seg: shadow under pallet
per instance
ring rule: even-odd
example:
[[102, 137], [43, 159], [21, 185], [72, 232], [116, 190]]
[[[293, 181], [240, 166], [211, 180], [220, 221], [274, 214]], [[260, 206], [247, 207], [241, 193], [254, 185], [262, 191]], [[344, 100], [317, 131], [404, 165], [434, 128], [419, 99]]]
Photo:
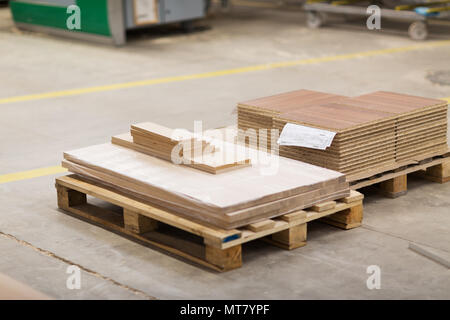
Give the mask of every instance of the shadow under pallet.
[[[287, 250], [294, 249], [306, 245], [307, 233], [307, 223], [316, 219], [343, 229], [351, 229], [361, 225], [363, 214], [363, 194], [352, 190], [350, 196], [338, 200], [321, 203], [309, 208], [251, 224], [241, 228], [230, 230], [221, 229], [181, 217], [170, 212], [117, 192], [107, 187], [94, 184], [78, 175], [68, 175], [56, 179], [56, 185], [58, 201], [58, 207], [66, 213], [86, 221], [90, 222], [142, 244], [158, 248], [167, 252], [195, 263], [221, 272], [231, 270], [242, 266], [242, 244], [251, 241], [259, 239]], [[95, 205], [87, 201], [87, 196], [93, 197], [115, 206], [117, 210], [112, 210], [100, 205]]]
[[450, 153], [446, 153], [446, 154], [428, 158], [409, 165], [399, 166], [399, 167], [361, 180], [349, 181], [351, 190], [355, 190], [374, 185], [382, 195], [392, 198], [396, 198], [407, 193], [407, 175], [413, 173], [425, 179], [442, 184], [450, 181]]

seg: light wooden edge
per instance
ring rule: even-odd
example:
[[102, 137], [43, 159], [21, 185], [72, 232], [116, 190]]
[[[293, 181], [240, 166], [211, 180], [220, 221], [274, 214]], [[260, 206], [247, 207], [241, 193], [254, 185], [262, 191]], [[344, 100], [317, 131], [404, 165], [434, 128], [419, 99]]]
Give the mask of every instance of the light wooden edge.
[[359, 183], [350, 186], [351, 189], [354, 190], [358, 189], [391, 179], [395, 178], [399, 176], [426, 169], [433, 166], [438, 165], [445, 162], [449, 160], [449, 156], [444, 158], [436, 159], [430, 162], [423, 164], [422, 165], [418, 164], [412, 167], [396, 172], [386, 174], [378, 178], [363, 181]]

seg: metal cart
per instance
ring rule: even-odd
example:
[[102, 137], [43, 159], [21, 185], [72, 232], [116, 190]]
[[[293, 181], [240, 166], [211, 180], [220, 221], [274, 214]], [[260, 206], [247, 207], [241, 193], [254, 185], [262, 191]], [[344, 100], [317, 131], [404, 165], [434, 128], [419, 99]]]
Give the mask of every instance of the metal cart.
[[[427, 21], [431, 19], [450, 19], [450, 0], [432, 1], [411, 1], [406, 4], [394, 5], [402, 1], [372, 1], [350, 0], [338, 0], [332, 1], [314, 0], [310, 0], [305, 3], [304, 8], [307, 12], [307, 25], [311, 28], [318, 28], [324, 24], [326, 18], [326, 14], [333, 14], [353, 16], [367, 16], [367, 7], [372, 4], [380, 5], [381, 11], [381, 19], [388, 19], [405, 21], [410, 23], [408, 31], [410, 37], [415, 40], [425, 40], [428, 35]], [[391, 6], [393, 8], [386, 8], [386, 4]]]

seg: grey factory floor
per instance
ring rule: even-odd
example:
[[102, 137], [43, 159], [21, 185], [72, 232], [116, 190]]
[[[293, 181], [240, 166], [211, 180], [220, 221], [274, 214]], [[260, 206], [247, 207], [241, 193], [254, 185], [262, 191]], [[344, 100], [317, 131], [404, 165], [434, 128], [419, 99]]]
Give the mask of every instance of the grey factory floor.
[[[128, 45], [119, 48], [25, 32], [15, 29], [7, 8], [0, 9], [0, 176], [59, 165], [63, 151], [108, 141], [111, 135], [126, 132], [132, 122], [153, 121], [169, 126], [192, 129], [194, 120], [202, 120], [204, 129], [236, 124], [234, 109], [238, 101], [303, 88], [353, 96], [377, 90], [387, 90], [438, 98], [450, 97], [450, 29], [437, 28], [426, 42], [414, 42], [407, 37], [407, 24], [385, 24], [382, 31], [368, 31], [361, 22], [334, 23], [315, 31], [304, 27], [305, 15], [297, 9], [245, 7], [234, 7], [228, 12], [217, 12], [199, 25], [195, 32], [185, 34], [172, 27], [130, 33]], [[407, 195], [396, 199], [384, 198], [373, 192], [366, 193], [363, 226], [345, 231], [320, 223], [309, 223], [307, 246], [289, 252], [258, 241], [243, 246], [243, 267], [226, 273], [216, 273], [125, 239], [117, 235], [64, 214], [57, 210], [54, 180], [61, 173], [0, 183], [0, 272], [57, 299], [183, 299], [367, 299], [450, 299], [450, 274], [446, 267], [409, 249], [410, 242], [450, 262], [450, 183], [442, 185], [411, 177]], [[16, 101], [7, 98], [105, 85], [221, 71], [229, 71], [185, 80], [174, 78], [152, 84], [69, 95], [36, 97], [28, 101]], [[72, 264], [81, 267], [81, 289], [70, 290], [66, 288], [67, 267]], [[381, 289], [369, 290], [366, 284], [370, 264], [381, 268]], [[266, 69], [247, 67], [294, 60], [301, 63], [267, 65]]]

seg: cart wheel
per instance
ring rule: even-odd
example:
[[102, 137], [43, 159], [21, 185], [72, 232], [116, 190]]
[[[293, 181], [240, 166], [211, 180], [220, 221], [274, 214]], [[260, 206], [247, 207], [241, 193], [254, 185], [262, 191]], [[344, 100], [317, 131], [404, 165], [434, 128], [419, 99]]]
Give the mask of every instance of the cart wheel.
[[427, 25], [425, 22], [421, 21], [414, 21], [409, 27], [409, 28], [408, 32], [411, 39], [416, 40], [424, 40], [427, 38], [428, 34]]
[[323, 25], [324, 21], [324, 16], [321, 14], [315, 11], [308, 11], [307, 14], [307, 26], [314, 29], [319, 28]]

